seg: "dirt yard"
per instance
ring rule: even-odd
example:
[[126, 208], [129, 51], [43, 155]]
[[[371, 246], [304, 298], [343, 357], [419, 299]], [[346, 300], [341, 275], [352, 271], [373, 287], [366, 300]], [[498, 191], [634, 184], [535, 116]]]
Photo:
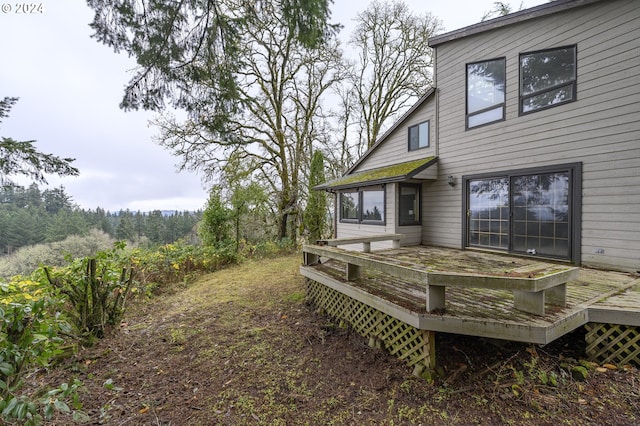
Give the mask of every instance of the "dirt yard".
[[[81, 396], [84, 411], [91, 419], [91, 424], [120, 425], [457, 425], [483, 424], [552, 425], [632, 425], [640, 423], [640, 372], [635, 367], [598, 366], [583, 362], [590, 371], [585, 382], [573, 378], [568, 370], [583, 359], [583, 337], [577, 332], [542, 348], [535, 346], [441, 334], [437, 336], [437, 357], [441, 374], [434, 385], [412, 376], [411, 369], [382, 350], [369, 348], [366, 340], [347, 328], [343, 328], [305, 303], [304, 280], [298, 273], [300, 255], [253, 261], [202, 277], [196, 283], [178, 285], [151, 299], [131, 306], [119, 330], [55, 368], [31, 377], [32, 383], [57, 385], [77, 377], [85, 384]], [[59, 417], [48, 425], [71, 425], [71, 417]]]

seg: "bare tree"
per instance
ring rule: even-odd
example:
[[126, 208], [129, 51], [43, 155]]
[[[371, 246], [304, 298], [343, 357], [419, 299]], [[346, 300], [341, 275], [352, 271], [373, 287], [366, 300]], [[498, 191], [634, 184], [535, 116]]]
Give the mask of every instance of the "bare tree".
[[358, 140], [360, 145], [371, 146], [382, 132], [384, 124], [402, 113], [421, 95], [426, 92], [432, 83], [433, 54], [432, 49], [428, 47], [428, 39], [441, 29], [441, 22], [430, 14], [413, 15], [403, 1], [394, 1], [386, 4], [375, 0], [366, 10], [358, 15], [356, 28], [349, 44], [356, 50], [358, 57], [351, 79], [357, 95], [358, 105]]
[[337, 81], [342, 79], [340, 55], [334, 38], [329, 37], [314, 49], [306, 48], [295, 36], [280, 9], [264, 2], [262, 9], [252, 11], [258, 17], [242, 36], [240, 57], [245, 59], [237, 71], [237, 99], [242, 105], [225, 123], [226, 132], [217, 132], [210, 121], [217, 118], [215, 109], [202, 106], [200, 116], [180, 123], [173, 117], [166, 115], [156, 121], [162, 132], [158, 142], [183, 159], [180, 167], [202, 171], [210, 178], [218, 177], [230, 158], [255, 164], [255, 176], [270, 188], [278, 220], [278, 236], [295, 238], [295, 220], [299, 211], [300, 193], [310, 161], [311, 146], [317, 138], [316, 120], [321, 113], [321, 101], [326, 91]]
[[[514, 12], [513, 7], [508, 3], [498, 1], [493, 3], [493, 8], [484, 14], [481, 19], [482, 22], [491, 19], [507, 15]], [[523, 4], [521, 3], [518, 10], [523, 10]]]

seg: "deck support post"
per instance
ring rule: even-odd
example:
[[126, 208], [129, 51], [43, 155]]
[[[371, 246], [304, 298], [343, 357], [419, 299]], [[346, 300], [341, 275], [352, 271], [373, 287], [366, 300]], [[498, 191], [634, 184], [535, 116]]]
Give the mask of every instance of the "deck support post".
[[371, 251], [371, 242], [363, 242], [363, 252], [366, 253], [370, 253]]
[[400, 249], [400, 239], [397, 239], [392, 241], [393, 245], [393, 249]]
[[546, 294], [547, 302], [553, 305], [564, 307], [566, 306], [566, 302], [567, 284], [565, 283], [545, 290]]
[[434, 331], [426, 330], [420, 330], [419, 332], [421, 335], [423, 343], [422, 352], [424, 357], [421, 362], [414, 365], [413, 374], [414, 376], [422, 378], [426, 380], [430, 383], [433, 383], [435, 379], [436, 357], [435, 347], [436, 343], [435, 338], [436, 333]]
[[531, 291], [523, 291], [513, 290], [514, 300], [514, 305], [516, 309], [536, 315], [545, 316], [545, 291], [543, 290], [535, 292]]
[[431, 285], [427, 284], [426, 289], [426, 306], [427, 312], [431, 312], [435, 310], [444, 309], [445, 307], [445, 287], [443, 286]]
[[361, 274], [361, 267], [353, 264], [347, 263], [346, 266], [346, 280], [349, 281], [354, 281], [359, 278], [360, 278]]

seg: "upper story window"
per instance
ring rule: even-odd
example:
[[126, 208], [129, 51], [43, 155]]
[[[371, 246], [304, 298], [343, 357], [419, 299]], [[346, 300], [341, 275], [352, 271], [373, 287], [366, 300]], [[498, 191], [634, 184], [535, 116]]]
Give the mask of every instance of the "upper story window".
[[576, 46], [572, 46], [520, 54], [520, 114], [532, 112], [576, 100]]
[[505, 85], [506, 63], [505, 57], [492, 60], [468, 64], [466, 77], [467, 91], [466, 110], [467, 128], [468, 129], [506, 119], [505, 118]]
[[385, 209], [386, 202], [384, 189], [368, 189], [356, 191], [340, 193], [339, 202], [340, 200], [340, 222], [347, 222], [362, 223], [369, 224], [382, 225], [386, 224]]
[[408, 127], [408, 150], [412, 151], [428, 147], [429, 145], [429, 122], [427, 121], [416, 125]]

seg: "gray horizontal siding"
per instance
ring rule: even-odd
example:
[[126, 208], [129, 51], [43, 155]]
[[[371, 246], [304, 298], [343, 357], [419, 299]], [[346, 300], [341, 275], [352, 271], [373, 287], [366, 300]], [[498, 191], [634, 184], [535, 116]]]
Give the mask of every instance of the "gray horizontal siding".
[[[434, 97], [428, 100], [406, 119], [404, 123], [387, 136], [386, 140], [363, 161], [355, 171], [360, 171], [382, 167], [397, 163], [405, 162], [436, 155], [435, 140], [436, 135], [435, 106]], [[408, 127], [424, 122], [429, 120], [430, 146], [426, 148], [413, 151], [408, 151]]]
[[[462, 239], [462, 187], [451, 188], [446, 183], [446, 176], [454, 175], [460, 184], [462, 175], [492, 172], [574, 162], [583, 162], [582, 263], [631, 270], [640, 270], [640, 177], [640, 35], [640, 9], [636, 0], [602, 2], [439, 45], [437, 49], [436, 83], [439, 108], [439, 181], [430, 183], [425, 193], [426, 220], [423, 229], [423, 242], [437, 245], [460, 247]], [[573, 44], [577, 45], [578, 77], [576, 102], [521, 116], [518, 112], [519, 53]], [[506, 56], [507, 70], [506, 121], [465, 131], [465, 63]], [[596, 248], [605, 249], [604, 255], [594, 254]]]

